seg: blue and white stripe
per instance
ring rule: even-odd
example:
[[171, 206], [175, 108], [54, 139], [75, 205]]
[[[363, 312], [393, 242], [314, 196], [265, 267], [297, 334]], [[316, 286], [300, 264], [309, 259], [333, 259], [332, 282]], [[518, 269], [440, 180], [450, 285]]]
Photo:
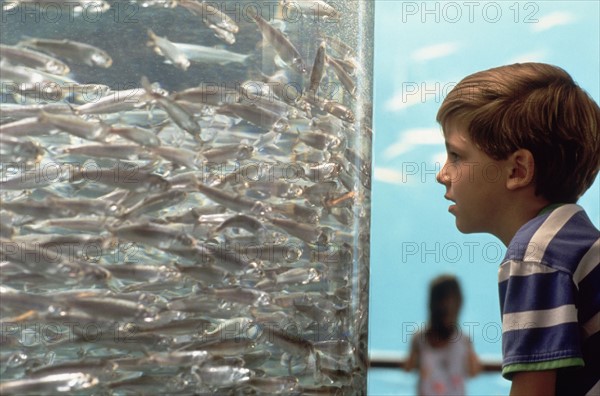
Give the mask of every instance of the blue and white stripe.
[[566, 204], [548, 213], [534, 218], [520, 229], [511, 242], [498, 273], [503, 335], [503, 365], [545, 363], [563, 359], [584, 359], [585, 367], [563, 376], [560, 369], [557, 384], [563, 387], [573, 380], [573, 389], [579, 389], [582, 395], [599, 386], [600, 374], [600, 353], [590, 354], [590, 348], [596, 348], [600, 339], [600, 233], [593, 225], [581, 207], [574, 204]]

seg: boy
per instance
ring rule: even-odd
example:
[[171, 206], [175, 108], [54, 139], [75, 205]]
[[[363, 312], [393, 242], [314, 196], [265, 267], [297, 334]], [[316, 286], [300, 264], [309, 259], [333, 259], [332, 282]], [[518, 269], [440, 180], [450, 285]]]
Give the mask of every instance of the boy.
[[445, 198], [454, 202], [448, 209], [456, 218], [456, 226], [462, 233], [487, 232], [499, 238], [509, 248], [499, 270], [499, 289], [502, 318], [503, 376], [512, 380], [511, 395], [600, 395], [600, 234], [581, 207], [575, 204], [579, 198], [593, 183], [600, 167], [600, 108], [572, 79], [564, 70], [547, 64], [526, 63], [500, 67], [476, 73], [465, 78], [449, 93], [438, 112], [437, 120], [443, 128], [448, 157], [436, 180], [446, 187]]

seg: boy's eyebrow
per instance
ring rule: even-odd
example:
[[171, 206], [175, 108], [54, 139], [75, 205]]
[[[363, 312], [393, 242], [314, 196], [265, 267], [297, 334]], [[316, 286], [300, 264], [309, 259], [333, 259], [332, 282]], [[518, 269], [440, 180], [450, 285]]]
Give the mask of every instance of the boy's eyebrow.
[[446, 150], [448, 151], [449, 150], [458, 150], [458, 147], [447, 141], [445, 141]]

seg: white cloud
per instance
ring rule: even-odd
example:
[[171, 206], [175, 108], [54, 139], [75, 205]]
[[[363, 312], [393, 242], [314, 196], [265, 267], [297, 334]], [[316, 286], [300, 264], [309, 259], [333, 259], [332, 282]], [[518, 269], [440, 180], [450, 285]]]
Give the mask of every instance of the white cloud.
[[440, 152], [435, 154], [431, 157], [431, 159], [433, 164], [440, 164], [440, 169], [446, 161], [447, 157], [447, 153], [445, 152]]
[[563, 12], [558, 11], [543, 16], [539, 18], [538, 22], [532, 24], [532, 31], [539, 32], [547, 30], [557, 26], [570, 24], [577, 19], [569, 12]]
[[451, 90], [457, 85], [457, 81], [412, 81], [408, 80], [402, 82], [397, 90], [392, 97], [386, 101], [384, 106], [387, 111], [397, 111], [405, 109], [414, 105], [433, 101], [439, 105]]
[[402, 133], [397, 141], [388, 147], [383, 153], [384, 159], [389, 160], [397, 157], [412, 150], [415, 146], [426, 145], [437, 145], [444, 144], [444, 138], [439, 128], [435, 127], [433, 128], [421, 128], [409, 129]]
[[417, 88], [418, 90], [409, 94], [403, 90], [395, 95], [389, 100], [385, 104], [386, 110], [391, 111], [396, 111], [401, 110], [406, 108], [423, 102], [422, 98], [421, 89]]
[[375, 167], [373, 171], [373, 176], [374, 180], [390, 184], [402, 185], [406, 185], [406, 179], [400, 171], [391, 168]]
[[519, 63], [534, 62], [539, 62], [544, 61], [547, 55], [547, 51], [543, 50], [534, 51], [527, 53], [522, 54], [517, 56], [505, 63], [507, 64]]
[[459, 44], [452, 42], [447, 43], [442, 43], [420, 48], [411, 54], [411, 58], [416, 61], [425, 61], [438, 58], [447, 56], [452, 54], [458, 50]]

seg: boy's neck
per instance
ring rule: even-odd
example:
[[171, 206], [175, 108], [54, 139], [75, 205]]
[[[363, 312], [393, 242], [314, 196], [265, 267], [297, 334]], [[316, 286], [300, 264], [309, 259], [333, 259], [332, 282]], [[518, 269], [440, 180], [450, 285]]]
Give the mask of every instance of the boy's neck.
[[506, 216], [507, 222], [503, 225], [502, 229], [498, 230], [496, 235], [502, 242], [505, 246], [509, 245], [514, 236], [521, 227], [534, 218], [541, 214], [554, 209], [554, 206], [547, 201], [543, 200], [536, 202], [529, 202], [529, 205], [522, 206], [517, 204], [511, 206]]
[[552, 203], [554, 204], [550, 204], [541, 209], [537, 216], [543, 215], [550, 212], [555, 209], [565, 204], [563, 203]]

